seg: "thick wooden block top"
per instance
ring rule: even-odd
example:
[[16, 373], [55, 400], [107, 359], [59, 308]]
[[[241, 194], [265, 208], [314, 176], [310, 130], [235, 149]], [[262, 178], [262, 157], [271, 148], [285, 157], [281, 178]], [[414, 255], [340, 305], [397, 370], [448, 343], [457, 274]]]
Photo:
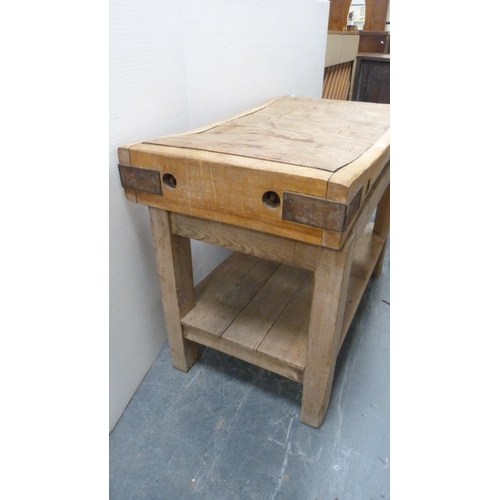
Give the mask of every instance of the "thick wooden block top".
[[324, 232], [343, 234], [347, 231], [368, 192], [389, 162], [390, 132], [390, 105], [289, 96], [274, 99], [234, 117], [185, 133], [133, 143], [119, 148], [120, 176], [128, 199], [149, 206], [288, 237], [320, 245], [325, 243]]

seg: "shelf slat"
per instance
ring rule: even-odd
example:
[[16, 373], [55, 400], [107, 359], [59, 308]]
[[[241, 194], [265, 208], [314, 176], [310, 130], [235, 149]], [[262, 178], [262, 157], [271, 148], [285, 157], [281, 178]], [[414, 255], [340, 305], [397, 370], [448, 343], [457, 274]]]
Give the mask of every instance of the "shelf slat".
[[257, 349], [285, 308], [307, 275], [308, 271], [281, 264], [269, 279], [222, 335], [225, 339], [230, 340], [251, 349]]
[[195, 298], [196, 306], [182, 319], [183, 323], [217, 336], [222, 335], [234, 320], [253, 298], [279, 266], [279, 263], [266, 260], [245, 254], [234, 252], [223, 263], [195, 287]]
[[307, 276], [299, 288], [278, 319], [272, 327], [258, 348], [258, 351], [281, 359], [291, 366], [295, 366], [303, 371], [305, 365], [309, 322], [313, 283], [313, 273], [309, 272]]

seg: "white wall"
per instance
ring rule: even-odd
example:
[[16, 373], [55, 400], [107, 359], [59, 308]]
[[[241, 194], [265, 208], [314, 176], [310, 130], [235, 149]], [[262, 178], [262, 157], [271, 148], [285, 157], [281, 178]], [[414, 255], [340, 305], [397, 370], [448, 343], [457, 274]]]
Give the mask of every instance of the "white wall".
[[[185, 131], [230, 116], [278, 95], [291, 94], [321, 97], [329, 5], [327, 0], [177, 0], [110, 0], [110, 63], [110, 210], [110, 430], [113, 428], [165, 341], [166, 337], [147, 208], [126, 201], [119, 181], [116, 150], [120, 144]], [[193, 262], [195, 281], [202, 279], [228, 254], [226, 250], [193, 241]]]

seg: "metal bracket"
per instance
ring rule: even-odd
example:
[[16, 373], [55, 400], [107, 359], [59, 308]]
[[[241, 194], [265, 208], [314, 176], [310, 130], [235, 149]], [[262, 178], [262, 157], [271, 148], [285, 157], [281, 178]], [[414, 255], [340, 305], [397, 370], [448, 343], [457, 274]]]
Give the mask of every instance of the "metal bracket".
[[344, 231], [360, 208], [361, 196], [362, 189], [360, 188], [347, 204], [343, 204], [329, 200], [299, 193], [284, 192], [282, 217], [283, 219], [329, 230], [341, 232]]
[[128, 188], [144, 192], [160, 195], [162, 194], [160, 172], [153, 170], [127, 166], [118, 164], [121, 182], [123, 188]]

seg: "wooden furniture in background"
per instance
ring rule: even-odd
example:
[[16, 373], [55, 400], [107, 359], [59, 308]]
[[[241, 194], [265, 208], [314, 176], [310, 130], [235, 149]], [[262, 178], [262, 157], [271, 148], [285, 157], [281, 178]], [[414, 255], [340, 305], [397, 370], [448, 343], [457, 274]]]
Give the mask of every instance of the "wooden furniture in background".
[[389, 5], [389, 0], [365, 0], [365, 18], [363, 28], [360, 33], [359, 53], [379, 53], [386, 54], [390, 53], [390, 32], [386, 30], [386, 24]]
[[390, 0], [365, 0], [365, 19], [363, 27], [363, 30], [368, 31], [386, 31], [386, 25], [389, 3]]
[[[381, 32], [386, 32], [386, 24], [390, 0], [365, 0], [365, 16], [363, 28], [364, 31]], [[328, 28], [328, 31], [345, 31], [347, 28], [347, 20], [351, 4], [351, 0], [330, 0]]]
[[359, 45], [359, 53], [377, 53], [386, 54], [390, 53], [390, 33], [385, 31], [372, 31], [360, 30], [359, 33], [360, 40]]
[[352, 100], [357, 101], [390, 104], [390, 55], [371, 53], [364, 54], [359, 54], [357, 58]]
[[[363, 29], [359, 31], [347, 31], [346, 26], [351, 1], [337, 0], [331, 0], [330, 5], [326, 58], [322, 97], [327, 99], [352, 100], [389, 103], [389, 64], [383, 64], [390, 59], [375, 60], [374, 58], [363, 57], [363, 54], [390, 54], [390, 32], [385, 31], [389, 4], [389, 0], [365, 0], [365, 19]], [[353, 35], [357, 38], [347, 39], [344, 35]]]
[[332, 32], [327, 33], [327, 43], [325, 61], [325, 68], [322, 97], [326, 99], [350, 100], [352, 86], [354, 62], [358, 53], [359, 39], [359, 34], [355, 31]]
[[[390, 138], [388, 105], [287, 96], [272, 100], [237, 116], [191, 132], [125, 145], [118, 150], [120, 176], [127, 200], [149, 206], [168, 339], [174, 367], [188, 371], [199, 357], [199, 344], [216, 349], [303, 384], [301, 422], [314, 427], [321, 426], [329, 404], [337, 355], [370, 277], [380, 273], [389, 228]], [[190, 238], [232, 249], [234, 253], [194, 288], [190, 244]], [[375, 223], [368, 222], [376, 209]]]
[[348, 62], [329, 67], [325, 69], [322, 97], [328, 99], [348, 100], [352, 76], [353, 61]]
[[347, 20], [351, 3], [351, 0], [330, 0], [329, 15], [328, 27], [328, 31], [342, 31], [346, 30]]

